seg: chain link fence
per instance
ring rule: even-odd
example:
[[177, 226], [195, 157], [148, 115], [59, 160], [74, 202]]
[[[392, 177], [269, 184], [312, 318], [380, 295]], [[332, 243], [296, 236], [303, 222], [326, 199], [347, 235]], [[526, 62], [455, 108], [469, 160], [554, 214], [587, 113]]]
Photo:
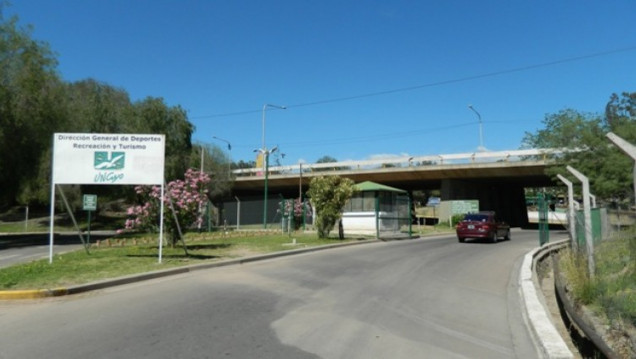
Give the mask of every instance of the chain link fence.
[[273, 195], [265, 202], [263, 196], [252, 196], [234, 197], [234, 201], [224, 201], [215, 206], [209, 205], [205, 214], [203, 230], [231, 229], [236, 230], [280, 230], [285, 231], [310, 229], [313, 224], [313, 212], [308, 200], [299, 201], [298, 198], [286, 198], [281, 195]]

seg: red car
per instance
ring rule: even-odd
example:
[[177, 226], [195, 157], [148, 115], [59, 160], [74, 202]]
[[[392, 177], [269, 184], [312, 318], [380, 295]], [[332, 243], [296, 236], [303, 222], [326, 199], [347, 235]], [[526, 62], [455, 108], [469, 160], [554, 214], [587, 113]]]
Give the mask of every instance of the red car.
[[495, 212], [489, 211], [485, 212], [471, 213], [465, 215], [463, 219], [457, 224], [456, 229], [457, 237], [459, 242], [463, 243], [466, 238], [474, 238], [487, 239], [493, 243], [497, 242], [497, 238], [503, 238], [506, 240], [510, 240], [510, 227], [507, 223], [498, 221]]

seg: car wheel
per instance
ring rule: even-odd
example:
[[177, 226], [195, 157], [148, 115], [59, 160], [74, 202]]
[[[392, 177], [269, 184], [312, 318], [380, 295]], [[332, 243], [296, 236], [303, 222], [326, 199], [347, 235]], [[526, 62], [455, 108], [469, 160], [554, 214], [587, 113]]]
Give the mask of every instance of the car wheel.
[[497, 241], [497, 235], [496, 231], [492, 233], [491, 240], [492, 243], [496, 243]]
[[511, 239], [510, 231], [509, 229], [506, 233], [506, 234], [504, 238], [505, 240], [510, 241]]
[[458, 239], [459, 243], [463, 243], [465, 242], [465, 238], [462, 237], [458, 237]]

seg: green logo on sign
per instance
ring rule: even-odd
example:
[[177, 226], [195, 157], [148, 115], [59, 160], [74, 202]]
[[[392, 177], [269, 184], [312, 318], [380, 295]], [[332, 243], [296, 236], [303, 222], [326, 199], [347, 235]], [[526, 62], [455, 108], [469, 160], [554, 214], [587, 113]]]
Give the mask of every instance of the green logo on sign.
[[125, 158], [125, 152], [112, 152], [100, 151], [94, 153], [94, 168], [100, 170], [120, 170], [124, 168]]

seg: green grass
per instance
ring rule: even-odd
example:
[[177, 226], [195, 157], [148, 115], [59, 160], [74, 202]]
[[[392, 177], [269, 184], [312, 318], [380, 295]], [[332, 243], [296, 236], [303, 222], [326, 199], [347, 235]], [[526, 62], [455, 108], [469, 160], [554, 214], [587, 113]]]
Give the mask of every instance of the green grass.
[[[103, 240], [98, 247], [93, 244], [88, 255], [84, 249], [54, 256], [53, 263], [49, 264], [47, 259], [0, 269], [0, 290], [39, 289], [65, 287], [133, 274], [145, 272], [248, 256], [307, 247], [363, 240], [359, 238], [341, 240], [334, 238], [320, 239], [314, 234], [297, 233], [291, 236], [264, 232], [229, 232], [228, 234], [192, 233], [186, 234], [186, 240], [189, 256], [186, 256], [183, 248], [179, 246], [175, 248], [164, 247], [162, 254], [162, 264], [158, 263], [157, 235], [140, 235], [110, 240], [110, 246]], [[290, 245], [295, 238], [297, 245]]]
[[624, 323], [636, 325], [636, 232], [632, 231], [628, 233], [623, 233], [615, 238], [601, 242], [595, 249], [595, 263], [596, 269], [594, 278], [590, 278], [588, 274], [587, 261], [583, 254], [575, 254], [569, 251], [561, 255], [560, 266], [565, 273], [575, 299], [608, 319], [611, 323]]

